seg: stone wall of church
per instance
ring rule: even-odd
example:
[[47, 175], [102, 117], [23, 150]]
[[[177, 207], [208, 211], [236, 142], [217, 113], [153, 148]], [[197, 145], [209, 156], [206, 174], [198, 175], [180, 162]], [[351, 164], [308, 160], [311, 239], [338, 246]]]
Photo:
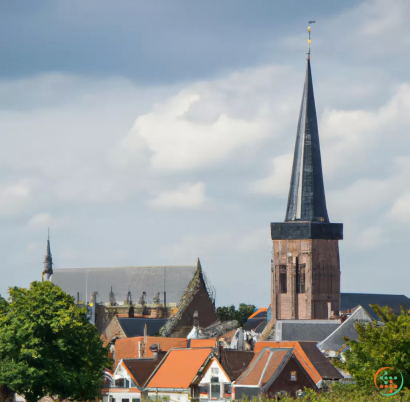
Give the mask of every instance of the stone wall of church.
[[173, 337], [186, 337], [193, 328], [193, 315], [195, 311], [198, 311], [199, 327], [204, 328], [212, 324], [218, 319], [213, 301], [210, 298], [204, 284], [201, 279], [199, 282], [199, 289], [194, 296], [184, 312], [182, 317], [173, 331], [171, 335]]
[[273, 240], [272, 280], [272, 316], [278, 319], [327, 319], [332, 311], [338, 314], [340, 299], [340, 268], [338, 244], [338, 240], [316, 240], [307, 239], [303, 240]]

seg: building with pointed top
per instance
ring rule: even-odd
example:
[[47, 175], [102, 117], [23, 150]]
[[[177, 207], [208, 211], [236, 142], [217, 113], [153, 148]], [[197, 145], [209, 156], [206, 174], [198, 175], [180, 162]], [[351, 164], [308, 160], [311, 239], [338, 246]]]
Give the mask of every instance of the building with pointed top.
[[74, 298], [78, 305], [88, 306], [91, 310], [90, 321], [94, 323], [109, 342], [114, 337], [121, 338], [142, 335], [144, 326], [149, 321], [148, 329], [152, 330], [149, 335], [156, 335], [161, 331], [162, 336], [186, 336], [192, 329], [194, 312], [198, 312], [199, 327], [204, 328], [214, 323], [217, 319], [215, 308], [215, 291], [207, 279], [198, 258], [197, 266], [163, 266], [91, 268], [69, 268], [55, 269], [52, 278], [52, 282]]
[[339, 223], [330, 223], [326, 204], [316, 112], [310, 59], [310, 55], [307, 60], [306, 74], [297, 130], [293, 164], [285, 221], [271, 224], [271, 236], [273, 243], [273, 254], [271, 272], [271, 285], [272, 319], [326, 319], [339, 315], [340, 305], [340, 266], [338, 241], [343, 239], [343, 225]]
[[53, 264], [52, 260], [52, 256], [50, 248], [50, 239], [48, 235], [47, 242], [46, 253], [45, 255], [43, 264], [44, 266], [42, 274], [42, 280], [51, 281], [52, 276], [53, 274], [53, 270], [52, 266]]

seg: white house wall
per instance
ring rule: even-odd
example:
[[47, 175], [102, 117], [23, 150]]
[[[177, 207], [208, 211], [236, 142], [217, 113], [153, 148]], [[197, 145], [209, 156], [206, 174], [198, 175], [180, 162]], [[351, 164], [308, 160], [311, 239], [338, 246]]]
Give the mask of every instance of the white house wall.
[[203, 377], [200, 383], [200, 385], [210, 383], [211, 381], [211, 377], [215, 377], [212, 374], [212, 368], [217, 368], [218, 370], [218, 382], [221, 383], [231, 383], [230, 379], [226, 376], [224, 372], [221, 368], [217, 361], [214, 359], [206, 372]]
[[189, 402], [190, 391], [189, 389], [185, 392], [158, 392], [158, 393], [154, 391], [152, 392], [148, 392], [148, 395], [150, 399], [154, 401], [158, 400], [159, 401], [163, 398], [169, 398], [169, 402]]

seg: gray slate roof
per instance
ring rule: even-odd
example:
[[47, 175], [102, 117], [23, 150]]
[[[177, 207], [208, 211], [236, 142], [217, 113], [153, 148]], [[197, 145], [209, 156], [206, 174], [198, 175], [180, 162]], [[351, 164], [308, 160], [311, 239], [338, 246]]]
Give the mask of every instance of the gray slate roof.
[[354, 293], [341, 293], [341, 306], [340, 310], [344, 311], [352, 309], [358, 306], [362, 306], [371, 317], [375, 320], [381, 320], [372, 309], [369, 304], [377, 304], [381, 307], [388, 306], [392, 308], [395, 314], [400, 314], [400, 305], [403, 305], [406, 310], [410, 310], [410, 299], [404, 295], [375, 294]]
[[147, 326], [147, 336], [157, 336], [160, 330], [165, 324], [168, 320], [167, 319], [141, 318], [133, 318], [120, 317], [118, 320], [123, 330], [128, 338], [133, 337], [142, 336], [144, 335], [145, 323]]
[[349, 339], [358, 340], [358, 334], [355, 328], [356, 321], [365, 322], [371, 322], [372, 320], [367, 313], [362, 307], [360, 307], [348, 318], [332, 333], [325, 339], [319, 343], [320, 350], [327, 352], [332, 351], [336, 352], [342, 348], [346, 343], [343, 337], [348, 337]]
[[[94, 291], [98, 292], [97, 302], [109, 303], [109, 296], [111, 285], [117, 303], [122, 304], [127, 298], [128, 291], [131, 291], [133, 303], [138, 303], [139, 299], [144, 291], [146, 292], [146, 302], [151, 303], [157, 292], [163, 292], [165, 288], [167, 303], [174, 303], [179, 304], [182, 297], [197, 268], [196, 266], [165, 266], [157, 267], [150, 266], [146, 267], [126, 267], [104, 268], [75, 268], [55, 269], [51, 281], [76, 299], [79, 291], [80, 301], [86, 302], [90, 300], [90, 296]], [[160, 301], [163, 302], [163, 293], [160, 293]]]
[[321, 159], [318, 128], [313, 89], [310, 61], [308, 57], [305, 81], [299, 118], [295, 148], [293, 166], [285, 221], [292, 221], [296, 220], [307, 221], [320, 221], [329, 222], [326, 204]]
[[340, 326], [340, 320], [278, 320], [275, 324], [273, 337], [268, 340], [279, 341], [314, 341], [319, 342], [325, 339]]

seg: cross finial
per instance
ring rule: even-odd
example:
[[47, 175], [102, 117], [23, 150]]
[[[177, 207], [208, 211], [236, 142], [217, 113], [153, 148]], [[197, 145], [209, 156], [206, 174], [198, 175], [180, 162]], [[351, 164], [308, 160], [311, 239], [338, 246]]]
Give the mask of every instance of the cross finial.
[[310, 25], [316, 22], [314, 21], [309, 21], [308, 31], [309, 35], [308, 42], [308, 59], [310, 59], [310, 52], [311, 36], [311, 29]]

